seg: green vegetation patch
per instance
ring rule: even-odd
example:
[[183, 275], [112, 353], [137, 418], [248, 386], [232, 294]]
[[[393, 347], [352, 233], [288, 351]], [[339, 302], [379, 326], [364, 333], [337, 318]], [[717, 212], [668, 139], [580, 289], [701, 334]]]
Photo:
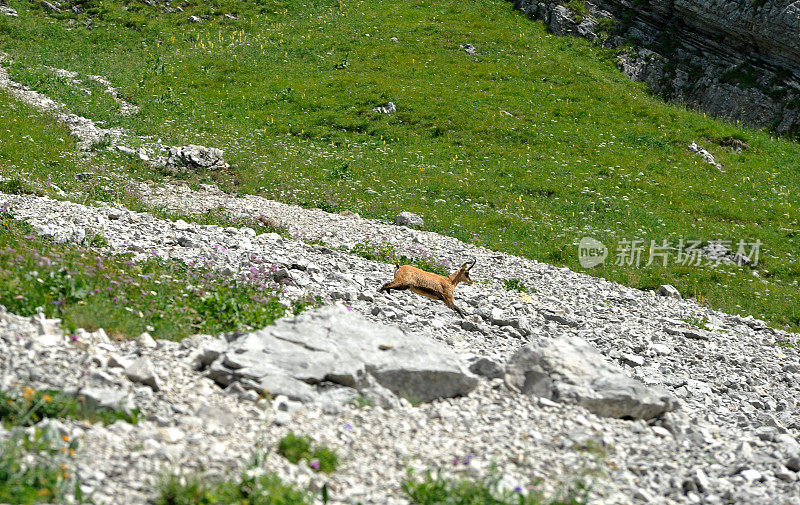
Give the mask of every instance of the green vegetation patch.
[[289, 236], [288, 231], [279, 223], [273, 219], [260, 214], [255, 216], [232, 216], [227, 213], [225, 208], [219, 208], [215, 209], [209, 209], [201, 213], [190, 213], [178, 212], [156, 209], [150, 212], [156, 217], [175, 221], [179, 219], [201, 225], [215, 225], [225, 227], [232, 227], [239, 228], [248, 227], [253, 229], [257, 234], [268, 233], [276, 233], [283, 236]]
[[459, 480], [444, 477], [439, 473], [434, 474], [428, 469], [420, 480], [411, 478], [402, 483], [402, 489], [408, 496], [412, 503], [420, 505], [583, 505], [588, 503], [588, 489], [582, 482], [576, 482], [558, 496], [547, 498], [543, 493], [518, 487], [513, 490], [504, 490], [499, 487], [500, 478], [496, 475], [491, 475], [485, 479], [477, 481], [463, 479]]
[[[265, 327], [290, 310], [273, 294], [271, 278], [274, 267], [263, 262], [256, 265], [242, 278], [230, 278], [198, 265], [190, 266], [180, 262], [155, 257], [135, 263], [130, 255], [110, 255], [90, 248], [59, 244], [35, 235], [27, 224], [14, 219], [10, 213], [3, 211], [0, 215], [0, 303], [13, 313], [27, 316], [42, 311], [49, 317], [62, 317], [63, 326], [71, 332], [80, 327], [89, 330], [103, 328], [111, 335], [131, 337], [148, 330], [154, 337], [178, 340], [193, 333], [214, 333]], [[291, 311], [298, 313], [316, 302], [312, 300], [299, 300], [292, 304]], [[103, 239], [91, 239], [96, 244]]]
[[[403, 210], [426, 215], [426, 229], [482, 246], [570, 268], [644, 290], [670, 283], [685, 295], [727, 312], [755, 316], [789, 329], [800, 329], [800, 144], [665, 103], [618, 72], [615, 52], [580, 39], [555, 37], [504, 0], [394, 2], [386, 0], [186, 2], [183, 11], [166, 12], [162, 6], [122, 0], [84, 1], [79, 9], [51, 13], [36, 3], [8, 0], [20, 17], [0, 17], [0, 45], [10, 56], [4, 63], [13, 78], [52, 94], [52, 98], [111, 127], [123, 127], [171, 145], [199, 144], [223, 149], [231, 171], [191, 176], [192, 183], [211, 178], [229, 190], [337, 212], [347, 209], [368, 218], [391, 219]], [[124, 190], [100, 176], [138, 181], [164, 179], [161, 172], [100, 148], [89, 163], [73, 154], [74, 145], [64, 128], [0, 97], [0, 176], [20, 179], [49, 192], [51, 182], [79, 198], [127, 201]], [[647, 244], [688, 240], [760, 240], [762, 246], [757, 278], [750, 268], [647, 264], [616, 262], [615, 245], [637, 239]], [[585, 270], [579, 263], [577, 245], [583, 237], [593, 237], [613, 251], [603, 266]], [[126, 116], [86, 79], [99, 74], [111, 80], [126, 100], [141, 107], [140, 113]], [[78, 92], [46, 67], [69, 69], [92, 94]], [[725, 167], [720, 171], [686, 148], [692, 141], [706, 149]], [[725, 76], [731, 83], [748, 83], [754, 76], [743, 66]], [[717, 144], [727, 138], [738, 138], [751, 147], [738, 153]], [[395, 114], [375, 113], [372, 108], [393, 101]], [[579, 0], [563, 1], [579, 14], [584, 4]], [[74, 182], [79, 169], [97, 176]], [[460, 46], [471, 43], [478, 51], [470, 56]]]
[[121, 420], [134, 424], [138, 421], [139, 410], [135, 409], [128, 413], [121, 411], [92, 405], [88, 403], [84, 397], [67, 394], [56, 390], [35, 390], [29, 387], [17, 390], [0, 391], [0, 422], [7, 427], [12, 426], [31, 426], [46, 418], [60, 418], [83, 419], [93, 423], [100, 422], [107, 425]]
[[517, 291], [523, 293], [531, 293], [533, 290], [525, 285], [523, 281], [517, 278], [513, 278], [509, 279], [505, 279], [503, 282], [505, 289], [510, 290]]
[[155, 505], [305, 505], [313, 503], [308, 494], [282, 482], [280, 478], [275, 473], [260, 473], [251, 470], [242, 475], [240, 479], [226, 482], [208, 483], [206, 479], [199, 477], [171, 476], [163, 480], [160, 486], [159, 495], [155, 501]]
[[278, 452], [293, 464], [298, 464], [301, 460], [305, 460], [312, 469], [319, 472], [330, 473], [334, 471], [339, 463], [339, 459], [336, 453], [332, 450], [323, 446], [319, 446], [312, 449], [311, 438], [306, 435], [297, 435], [292, 432], [290, 432], [280, 440], [278, 447]]
[[392, 244], [386, 243], [375, 243], [367, 241], [361, 242], [349, 248], [342, 246], [339, 250], [371, 260], [394, 264], [409, 265], [444, 276], [450, 275], [448, 265], [435, 259], [430, 252], [421, 247], [415, 248], [409, 248], [404, 252], [398, 251]]
[[71, 469], [70, 459], [74, 454], [76, 444], [65, 437], [61, 437], [53, 430], [45, 428], [37, 428], [31, 433], [17, 431], [9, 438], [0, 443], [0, 502], [15, 505], [24, 505], [38, 503], [67, 503], [69, 498], [75, 503], [84, 503], [83, 494], [79, 483]]

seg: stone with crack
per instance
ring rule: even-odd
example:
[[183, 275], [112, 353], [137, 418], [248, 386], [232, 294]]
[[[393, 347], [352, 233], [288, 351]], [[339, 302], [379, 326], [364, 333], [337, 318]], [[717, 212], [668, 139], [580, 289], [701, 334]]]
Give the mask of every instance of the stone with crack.
[[561, 336], [555, 339], [541, 339], [520, 349], [511, 358], [506, 368], [506, 383], [509, 388], [520, 393], [583, 406], [598, 416], [637, 419], [650, 419], [677, 408], [677, 401], [664, 390], [646, 386], [637, 380], [627, 376], [621, 368], [608, 362], [591, 344], [577, 337]]
[[337, 306], [329, 306], [303, 313], [298, 317], [279, 320], [275, 325], [234, 338], [221, 353], [222, 340], [215, 341], [211, 350], [201, 353], [206, 359], [220, 353], [208, 370], [211, 378], [224, 385], [240, 381], [244, 387], [265, 389], [274, 394], [282, 394], [293, 400], [308, 402], [315, 396], [314, 384], [333, 383], [364, 391], [370, 396], [381, 397], [381, 404], [390, 405], [392, 401], [383, 401], [384, 391], [416, 402], [465, 395], [477, 386], [478, 379], [469, 372], [460, 358], [449, 349], [422, 336], [403, 331], [396, 327], [380, 325]]

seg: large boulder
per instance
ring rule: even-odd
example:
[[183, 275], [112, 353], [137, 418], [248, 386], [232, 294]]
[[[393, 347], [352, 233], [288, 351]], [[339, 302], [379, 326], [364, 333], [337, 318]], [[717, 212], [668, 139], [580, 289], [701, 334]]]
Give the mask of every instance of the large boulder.
[[649, 387], [625, 374], [621, 368], [608, 362], [591, 344], [577, 337], [563, 336], [554, 339], [541, 339], [518, 350], [507, 364], [505, 380], [509, 388], [524, 394], [533, 395], [560, 402], [582, 405], [595, 414], [606, 417], [637, 419], [650, 419], [677, 408], [676, 400], [667, 392], [658, 388]]
[[338, 306], [329, 306], [306, 312], [294, 318], [282, 319], [272, 326], [228, 340], [220, 339], [212, 343], [209, 350], [201, 353], [201, 360], [208, 368], [209, 376], [223, 386], [232, 386], [235, 382], [248, 389], [264, 390], [273, 395], [283, 395], [292, 400], [307, 402], [315, 399], [320, 385], [333, 383], [372, 394], [378, 386], [410, 401], [428, 401], [441, 398], [465, 395], [476, 387], [478, 379], [468, 371], [460, 358], [448, 348], [421, 335], [407, 333], [396, 327], [378, 324]]

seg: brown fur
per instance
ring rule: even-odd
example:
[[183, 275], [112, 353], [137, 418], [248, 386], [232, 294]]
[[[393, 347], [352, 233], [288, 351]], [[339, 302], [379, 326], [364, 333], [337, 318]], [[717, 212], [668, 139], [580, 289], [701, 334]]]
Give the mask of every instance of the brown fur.
[[448, 276], [443, 276], [408, 265], [397, 265], [393, 280], [380, 287], [379, 292], [408, 289], [417, 294], [436, 300], [441, 300], [450, 308], [457, 312], [460, 316], [464, 317], [463, 311], [454, 304], [454, 289], [461, 282], [471, 285], [473, 281], [468, 273], [475, 263], [474, 259], [471, 264], [469, 262], [465, 263], [455, 272]]

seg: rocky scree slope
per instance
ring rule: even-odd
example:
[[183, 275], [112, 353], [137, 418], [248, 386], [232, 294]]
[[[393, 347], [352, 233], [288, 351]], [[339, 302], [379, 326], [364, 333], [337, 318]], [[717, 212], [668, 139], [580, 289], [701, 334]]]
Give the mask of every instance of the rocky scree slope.
[[[281, 296], [288, 300], [311, 292], [348, 308], [319, 310], [299, 318], [317, 325], [372, 324], [387, 353], [400, 344], [387, 336], [395, 330], [439, 346], [447, 360], [461, 360], [455, 380], [467, 385], [466, 395], [413, 405], [376, 374], [360, 375], [364, 382], [349, 388], [340, 373], [325, 372], [321, 380], [302, 380], [307, 398], [273, 380], [277, 396], [270, 404], [248, 388], [246, 364], [224, 360], [263, 350], [258, 332], [221, 338], [198, 336], [178, 342], [110, 342], [103, 332], [82, 333], [65, 345], [55, 321], [1, 314], [2, 381], [62, 388], [94, 388], [106, 395], [121, 395], [144, 411], [147, 419], [138, 425], [89, 426], [73, 421], [58, 422], [58, 428], [83, 441], [79, 474], [100, 503], [115, 503], [119, 496], [130, 496], [130, 503], [142, 503], [152, 495], [159, 472], [166, 468], [206, 469], [217, 476], [242, 465], [254, 447], [272, 447], [287, 429], [312, 434], [318, 442], [339, 448], [344, 468], [324, 478], [271, 452], [267, 464], [287, 479], [315, 488], [327, 482], [335, 500], [369, 503], [405, 503], [398, 488], [408, 467], [440, 467], [478, 477], [494, 462], [510, 488], [542, 477], [548, 486], [581, 473], [594, 482], [593, 495], [596, 503], [798, 503], [800, 358], [796, 349], [775, 345], [796, 338], [754, 319], [724, 314], [689, 301], [666, 298], [533, 261], [480, 248], [428, 232], [249, 197], [235, 198], [209, 187], [197, 192], [178, 186], [141, 185], [143, 201], [191, 214], [213, 208], [234, 215], [259, 215], [283, 225], [293, 237], [255, 233], [252, 229], [198, 225], [107, 206], [91, 207], [27, 195], [0, 195], [0, 203], [41, 233], [60, 241], [82, 242], [88, 233], [103, 233], [111, 252], [129, 251], [142, 258], [151, 255], [207, 264], [231, 276], [266, 263], [285, 287]], [[468, 315], [464, 321], [443, 305], [407, 292], [378, 295], [377, 288], [392, 276], [393, 267], [334, 249], [364, 241], [393, 244], [399, 251], [433, 256], [457, 266], [468, 256], [478, 259], [472, 276], [488, 282], [458, 287], [457, 300]], [[629, 421], [607, 416], [621, 413], [591, 408], [599, 391], [608, 400], [625, 387], [599, 388], [618, 372], [656, 393], [662, 414], [650, 420]], [[501, 279], [516, 278], [535, 290], [532, 296], [503, 289]], [[544, 352], [531, 359], [534, 349], [564, 349], [575, 342], [569, 360]], [[358, 395], [392, 408], [357, 408], [351, 400]], [[276, 337], [299, 323], [286, 321], [265, 332]], [[583, 366], [597, 350], [603, 356], [593, 371]], [[706, 320], [703, 330], [685, 321]], [[354, 353], [352, 341], [339, 352]], [[528, 383], [517, 376], [543, 378]], [[300, 237], [328, 244], [309, 244]]]
[[562, 2], [550, 0], [514, 0], [515, 5], [532, 18], [544, 21], [554, 34], [582, 36], [610, 47], [632, 44], [635, 49], [619, 55], [619, 66], [629, 78], [648, 83], [653, 90], [667, 99], [679, 101], [721, 117], [738, 120], [751, 125], [768, 127], [780, 133], [797, 134], [800, 130], [800, 2], [788, 0], [680, 0], [676, 1], [586, 0], [584, 9], [572, 10]]

